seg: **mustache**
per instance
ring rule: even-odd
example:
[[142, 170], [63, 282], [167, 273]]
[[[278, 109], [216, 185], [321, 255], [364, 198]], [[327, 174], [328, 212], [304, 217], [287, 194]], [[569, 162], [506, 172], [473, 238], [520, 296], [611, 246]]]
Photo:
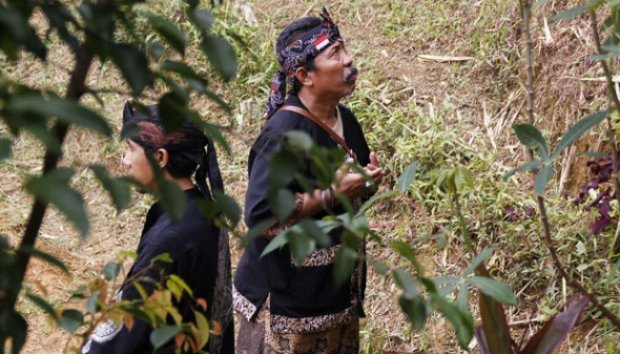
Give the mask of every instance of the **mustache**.
[[358, 74], [358, 69], [355, 67], [351, 67], [349, 72], [347, 73], [345, 77], [345, 81], [349, 82], [352, 81], [351, 79]]

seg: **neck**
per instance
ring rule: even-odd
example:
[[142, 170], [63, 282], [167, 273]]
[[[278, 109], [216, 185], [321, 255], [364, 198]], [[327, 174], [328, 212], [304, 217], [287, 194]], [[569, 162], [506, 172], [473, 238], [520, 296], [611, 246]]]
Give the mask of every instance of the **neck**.
[[318, 96], [310, 93], [302, 89], [298, 94], [298, 96], [303, 105], [313, 114], [318, 118], [326, 122], [330, 122], [333, 120], [339, 100], [340, 99], [327, 98]]
[[194, 184], [191, 179], [190, 177], [175, 178], [168, 173], [169, 172], [164, 170], [164, 178], [172, 182], [177, 185], [180, 189], [184, 191], [189, 189], [194, 188]]

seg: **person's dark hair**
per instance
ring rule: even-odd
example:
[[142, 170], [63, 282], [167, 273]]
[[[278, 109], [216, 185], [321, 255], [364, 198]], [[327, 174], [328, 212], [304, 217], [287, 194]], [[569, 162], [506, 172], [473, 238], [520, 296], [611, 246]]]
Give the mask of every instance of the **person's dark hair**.
[[[323, 21], [319, 18], [310, 16], [309, 17], [305, 17], [295, 21], [288, 25], [279, 35], [276, 44], [276, 52], [278, 53], [292, 42], [302, 37], [306, 33], [313, 28], [321, 25]], [[314, 70], [314, 57], [305, 63], [304, 67], [309, 71]], [[301, 83], [299, 83], [297, 79], [295, 79], [292, 90], [292, 94], [296, 94], [301, 87]]]
[[197, 162], [193, 161], [181, 153], [174, 151], [168, 151], [169, 158], [168, 163], [165, 168], [172, 177], [177, 178], [183, 178], [192, 176], [196, 170], [198, 166]]

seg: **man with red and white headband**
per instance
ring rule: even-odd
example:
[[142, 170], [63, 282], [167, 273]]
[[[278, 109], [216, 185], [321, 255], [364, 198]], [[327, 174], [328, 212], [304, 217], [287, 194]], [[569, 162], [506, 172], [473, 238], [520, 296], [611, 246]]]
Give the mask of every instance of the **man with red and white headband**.
[[[344, 195], [353, 201], [366, 198], [375, 191], [385, 173], [380, 166], [375, 153], [370, 151], [359, 123], [351, 111], [339, 103], [341, 99], [352, 94], [356, 84], [357, 70], [353, 65], [337, 27], [325, 8], [319, 17], [307, 17], [294, 21], [286, 27], [277, 40], [276, 50], [280, 68], [272, 81], [266, 114], [268, 121], [251, 148], [249, 159], [249, 180], [245, 204], [245, 221], [249, 228], [270, 223], [270, 227], [260, 236], [249, 243], [239, 263], [234, 283], [234, 308], [239, 317], [239, 329], [236, 350], [239, 354], [262, 353], [359, 353], [359, 317], [363, 317], [363, 295], [365, 286], [366, 268], [365, 262], [359, 261], [350, 279], [342, 286], [336, 286], [333, 276], [334, 259], [340, 247], [343, 228], [336, 228], [330, 232], [331, 247], [315, 249], [299, 266], [292, 262], [290, 250], [286, 247], [261, 257], [262, 252], [270, 241], [288, 227], [304, 219], [320, 220], [328, 214], [336, 215], [346, 212], [335, 196]], [[271, 184], [269, 169], [270, 160], [281, 147], [282, 134], [292, 130], [306, 132], [318, 146], [343, 149], [351, 160], [359, 164], [370, 178], [352, 170], [337, 175], [337, 182], [330, 187], [307, 192], [294, 180], [287, 187], [295, 196], [294, 210], [286, 222], [277, 222], [268, 202], [268, 194]], [[317, 177], [307, 167], [305, 174], [307, 181], [316, 181]], [[287, 98], [287, 84], [293, 87]]]

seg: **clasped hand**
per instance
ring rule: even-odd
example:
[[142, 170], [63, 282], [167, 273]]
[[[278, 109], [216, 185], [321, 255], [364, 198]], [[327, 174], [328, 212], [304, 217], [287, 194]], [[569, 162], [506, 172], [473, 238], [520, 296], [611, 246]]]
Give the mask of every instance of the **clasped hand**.
[[381, 167], [375, 152], [371, 152], [369, 157], [371, 162], [363, 168], [367, 176], [371, 178], [367, 181], [367, 177], [360, 173], [350, 169], [347, 165], [337, 171], [336, 176], [337, 181], [334, 190], [337, 193], [345, 195], [350, 198], [362, 197], [372, 193], [378, 186], [381, 182], [384, 176], [388, 173]]

